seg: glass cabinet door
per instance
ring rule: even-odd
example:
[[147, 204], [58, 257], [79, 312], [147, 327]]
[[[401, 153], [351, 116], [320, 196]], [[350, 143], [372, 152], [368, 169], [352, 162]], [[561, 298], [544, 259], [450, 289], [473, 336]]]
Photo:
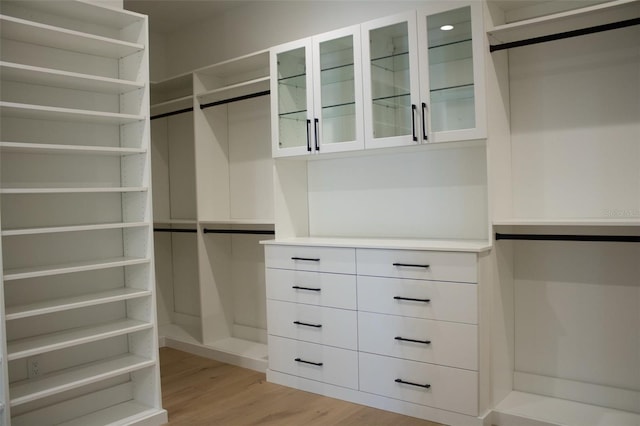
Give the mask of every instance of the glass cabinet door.
[[419, 125], [417, 107], [419, 95], [418, 84], [418, 64], [415, 19], [415, 14], [410, 13], [370, 22], [363, 24], [364, 50], [363, 54], [364, 70], [364, 91], [366, 102], [365, 119], [366, 148], [404, 145], [418, 143]]
[[482, 55], [480, 18], [474, 18], [476, 5], [471, 4], [467, 6], [437, 13], [419, 13], [420, 52], [422, 108], [423, 120], [427, 129], [422, 135], [425, 140], [431, 135], [434, 142], [481, 138], [485, 137], [484, 130], [483, 81], [481, 77], [483, 72], [481, 59]]

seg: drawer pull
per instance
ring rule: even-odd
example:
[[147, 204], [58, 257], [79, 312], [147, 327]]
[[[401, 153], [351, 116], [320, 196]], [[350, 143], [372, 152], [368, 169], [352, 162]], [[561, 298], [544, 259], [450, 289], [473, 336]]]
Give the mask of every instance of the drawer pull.
[[427, 389], [428, 389], [432, 386], [429, 384], [421, 384], [405, 381], [404, 380], [397, 378], [399, 379], [395, 379], [396, 384], [397, 383], [409, 385], [413, 386], [420, 387]]
[[430, 299], [409, 298], [408, 297], [394, 296], [394, 299], [397, 300], [411, 301], [418, 302], [429, 303]]
[[320, 260], [320, 258], [309, 258], [297, 257], [293, 256], [295, 257], [291, 257], [291, 260], [298, 261], [306, 261], [319, 262]]
[[396, 340], [410, 342], [419, 343], [428, 345], [432, 343], [431, 342], [430, 340], [418, 340], [414, 339], [404, 338], [400, 336], [396, 336], [395, 339]]
[[318, 363], [318, 362], [307, 361], [300, 358], [295, 358], [294, 361], [301, 363], [303, 363], [318, 366], [323, 366], [323, 363], [321, 362]]
[[394, 263], [391, 265], [398, 267], [409, 267], [424, 268], [428, 268], [431, 266], [427, 264], [414, 264], [398, 263]]
[[317, 328], [321, 328], [323, 326], [320, 324], [315, 324], [302, 322], [298, 321], [294, 321], [293, 324]]
[[291, 287], [294, 288], [292, 289], [301, 290], [311, 291], [320, 292], [321, 290], [321, 288], [316, 288], [304, 287], [295, 285]]

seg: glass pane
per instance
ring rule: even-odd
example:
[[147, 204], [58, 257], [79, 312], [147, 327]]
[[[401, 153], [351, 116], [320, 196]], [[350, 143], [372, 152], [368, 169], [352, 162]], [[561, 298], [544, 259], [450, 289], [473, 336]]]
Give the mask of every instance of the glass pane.
[[287, 148], [303, 146], [307, 144], [307, 127], [306, 123], [307, 115], [305, 49], [305, 47], [277, 54], [278, 68], [278, 94], [279, 134], [279, 148]]
[[352, 35], [320, 43], [321, 96], [322, 142], [324, 144], [352, 141], [356, 140], [355, 91], [354, 68], [353, 37]]
[[441, 131], [475, 128], [475, 109], [471, 31], [471, 15], [470, 6], [427, 17], [430, 97], [431, 105], [431, 123], [433, 131]]
[[410, 77], [408, 42], [408, 25], [405, 21], [391, 26], [370, 30], [371, 76], [371, 85], [373, 117], [373, 133], [375, 138], [409, 135], [412, 133], [411, 122]]

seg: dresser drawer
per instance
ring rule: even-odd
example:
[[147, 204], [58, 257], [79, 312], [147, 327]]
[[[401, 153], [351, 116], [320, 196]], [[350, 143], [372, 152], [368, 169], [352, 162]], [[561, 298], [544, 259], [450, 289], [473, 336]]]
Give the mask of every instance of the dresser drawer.
[[268, 360], [270, 369], [276, 371], [335, 385], [354, 389], [358, 389], [358, 352], [326, 346], [273, 336], [269, 336], [268, 347]]
[[351, 274], [355, 274], [355, 249], [351, 248], [318, 247], [310, 246], [266, 245], [265, 250], [265, 259], [266, 267], [271, 268], [275, 268], [322, 272], [327, 272]]
[[478, 370], [477, 341], [477, 326], [473, 325], [369, 313], [358, 312], [358, 343], [360, 351], [406, 359], [473, 370]]
[[[362, 391], [424, 405], [474, 416], [478, 416], [478, 372], [454, 368], [444, 367], [359, 352], [359, 376], [360, 390]], [[401, 383], [397, 381], [402, 381], [410, 383]]]
[[445, 281], [477, 283], [477, 262], [475, 253], [457, 252], [445, 252], [410, 250], [357, 249], [357, 270], [359, 275], [364, 275]]
[[364, 276], [357, 276], [357, 288], [358, 310], [372, 312], [420, 318], [477, 324], [477, 284], [470, 284], [404, 279], [385, 278]]
[[309, 342], [357, 350], [357, 316], [356, 311], [308, 305], [272, 300], [267, 300], [268, 330], [269, 334]]
[[280, 300], [308, 304], [356, 310], [356, 275], [350, 275], [301, 271], [266, 268], [266, 294], [268, 299]]

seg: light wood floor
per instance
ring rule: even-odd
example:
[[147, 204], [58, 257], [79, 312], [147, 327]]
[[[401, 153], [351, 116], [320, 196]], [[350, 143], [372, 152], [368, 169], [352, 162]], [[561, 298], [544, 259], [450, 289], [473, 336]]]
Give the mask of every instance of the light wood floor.
[[163, 405], [169, 414], [169, 425], [230, 426], [261, 425], [296, 426], [340, 425], [351, 426], [441, 426], [434, 423], [313, 394], [266, 382], [265, 374], [211, 360], [169, 348], [160, 348]]

